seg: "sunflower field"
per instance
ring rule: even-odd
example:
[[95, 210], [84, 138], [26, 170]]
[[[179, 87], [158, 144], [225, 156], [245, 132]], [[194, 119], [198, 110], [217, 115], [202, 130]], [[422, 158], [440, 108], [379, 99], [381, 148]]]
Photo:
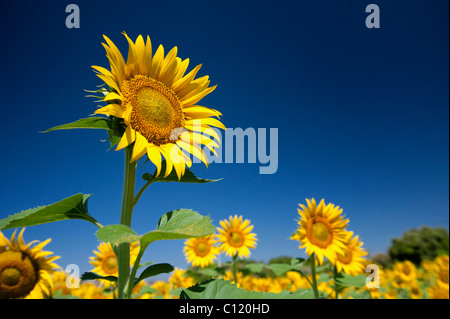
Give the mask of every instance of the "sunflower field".
[[[249, 260], [252, 251], [258, 244], [258, 235], [250, 220], [234, 214], [214, 225], [210, 218], [190, 209], [178, 209], [160, 215], [156, 228], [140, 235], [132, 227], [133, 209], [150, 184], [167, 183], [210, 183], [218, 181], [198, 178], [190, 169], [193, 163], [192, 157], [209, 166], [206, 150], [214, 155], [221, 142], [217, 130], [227, 129], [220, 119], [222, 112], [198, 104], [207, 95], [213, 92], [217, 86], [210, 86], [209, 76], [196, 77], [201, 64], [188, 71], [189, 59], [179, 59], [177, 46], [165, 53], [163, 46], [154, 47], [149, 37], [138, 36], [134, 42], [124, 31], [124, 36], [128, 45], [128, 55], [126, 60], [115, 44], [105, 35], [103, 44], [110, 67], [91, 66], [101, 82], [99, 89], [89, 91], [102, 105], [93, 111], [95, 115], [48, 129], [45, 133], [59, 130], [78, 129], [95, 129], [106, 130], [111, 148], [124, 152], [124, 179], [119, 224], [103, 225], [88, 211], [89, 195], [79, 193], [52, 204], [25, 210], [0, 220], [0, 230], [16, 229], [9, 239], [0, 231], [0, 299], [7, 299], [234, 299], [449, 299], [449, 256], [444, 254], [416, 265], [407, 260], [395, 263], [392, 267], [382, 267], [370, 260], [359, 236], [350, 229], [350, 221], [343, 213], [343, 209], [335, 204], [308, 197], [291, 216], [299, 221], [292, 225], [293, 233], [284, 235], [297, 243], [308, 258], [291, 258], [282, 262], [265, 264]], [[98, 227], [95, 234], [99, 242], [90, 259], [92, 270], [77, 277], [63, 271], [57, 263], [58, 257], [45, 249], [51, 239], [41, 242], [24, 240], [25, 227], [37, 227], [41, 224], [73, 219], [86, 221]], [[183, 252], [190, 269], [178, 269], [168, 263], [149, 263], [142, 260], [145, 251], [153, 242], [163, 240], [185, 240]], [[135, 190], [137, 165], [140, 161], [154, 166], [154, 172], [142, 175], [145, 185]], [[168, 280], [156, 280], [152, 277], [167, 274]], [[231, 260], [225, 263], [220, 262], [220, 254]]]

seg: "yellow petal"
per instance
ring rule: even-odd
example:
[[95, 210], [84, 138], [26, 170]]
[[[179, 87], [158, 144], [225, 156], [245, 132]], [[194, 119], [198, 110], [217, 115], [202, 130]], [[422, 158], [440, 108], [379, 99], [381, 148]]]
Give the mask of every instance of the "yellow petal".
[[94, 113], [96, 114], [100, 114], [111, 115], [122, 119], [124, 111], [123, 109], [120, 105], [116, 104], [109, 104], [106, 106], [96, 110]]
[[164, 57], [164, 49], [162, 45], [160, 45], [157, 50], [152, 60], [151, 70], [149, 72], [150, 77], [155, 78], [153, 79], [159, 80], [159, 73], [161, 69]]
[[126, 147], [134, 142], [136, 137], [135, 131], [130, 127], [132, 126], [128, 126], [125, 131], [121, 139], [116, 148], [116, 150], [120, 150]]
[[147, 147], [148, 143], [146, 139], [138, 132], [136, 132], [136, 138], [132, 153], [131, 159], [130, 162], [131, 163], [141, 158], [147, 151]]
[[177, 93], [180, 91], [188, 84], [192, 81], [200, 69], [202, 65], [200, 65], [202, 64], [198, 65], [190, 72], [185, 76], [176, 81], [173, 85], [172, 89]]
[[157, 169], [157, 173], [156, 177], [159, 176], [161, 169], [161, 163], [162, 161], [161, 154], [158, 148], [152, 144], [148, 144], [147, 147], [147, 153], [148, 157], [151, 161], [156, 167]]
[[191, 106], [195, 104], [199, 101], [205, 96], [213, 91], [214, 91], [217, 86], [218, 85], [211, 87], [204, 90], [202, 92], [195, 95], [185, 100], [181, 99], [181, 103], [183, 107], [186, 107]]
[[186, 124], [190, 124], [199, 126], [208, 125], [217, 127], [221, 128], [225, 130], [226, 128], [219, 120], [212, 118], [204, 118], [202, 119], [188, 120], [187, 119]]

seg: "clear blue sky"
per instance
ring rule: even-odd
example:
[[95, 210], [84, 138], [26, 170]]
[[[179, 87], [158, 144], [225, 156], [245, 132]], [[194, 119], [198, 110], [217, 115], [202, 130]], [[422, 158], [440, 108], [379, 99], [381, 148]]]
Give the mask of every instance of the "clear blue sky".
[[[206, 1], [48, 1], [4, 2], [0, 3], [2, 39], [1, 43], [2, 141], [0, 164], [2, 218], [28, 208], [53, 203], [76, 193], [93, 194], [89, 202], [90, 213], [104, 225], [118, 223], [123, 179], [123, 152], [108, 151], [105, 131], [83, 130], [60, 131], [44, 134], [38, 132], [91, 115], [97, 106], [83, 92], [101, 83], [91, 70], [91, 65], [109, 66], [101, 43], [103, 34], [108, 35], [126, 55], [127, 43], [121, 32], [126, 31], [134, 40], [139, 34], [150, 35], [154, 48], [161, 43], [167, 50], [177, 45], [180, 58], [190, 58], [191, 67], [203, 63], [200, 75], [210, 75], [211, 84], [219, 87], [202, 101], [204, 105], [221, 110], [223, 123], [230, 128], [279, 128], [279, 167], [274, 175], [259, 175], [259, 164], [213, 164], [207, 169], [201, 164], [195, 164], [193, 170], [199, 177], [224, 179], [214, 184], [193, 185], [172, 183], [153, 184], [143, 196], [133, 215], [133, 227], [139, 234], [154, 229], [162, 213], [181, 208], [191, 208], [212, 218], [215, 224], [233, 214], [240, 214], [251, 220], [259, 240], [251, 258], [264, 261], [281, 255], [304, 256], [297, 243], [288, 239], [297, 226], [297, 205], [312, 197], [341, 206], [350, 221], [349, 228], [359, 235], [371, 253], [385, 252], [392, 237], [400, 237], [405, 230], [425, 226], [449, 226], [449, 67], [448, 0], [420, 1]], [[84, 221], [65, 221], [27, 228], [25, 241], [53, 239], [47, 248], [61, 257], [59, 265], [79, 264], [83, 272], [91, 269], [88, 259], [98, 243], [94, 234], [96, 227]], [[187, 267], [182, 251], [183, 241], [166, 241], [152, 244], [144, 256], [145, 261], [168, 262], [178, 267]], [[365, 8], [368, 3], [377, 3], [381, 11], [381, 29], [367, 29]], [[81, 11], [80, 29], [66, 29], [66, 5], [77, 3]], [[148, 164], [137, 173], [153, 172], [153, 167]]]

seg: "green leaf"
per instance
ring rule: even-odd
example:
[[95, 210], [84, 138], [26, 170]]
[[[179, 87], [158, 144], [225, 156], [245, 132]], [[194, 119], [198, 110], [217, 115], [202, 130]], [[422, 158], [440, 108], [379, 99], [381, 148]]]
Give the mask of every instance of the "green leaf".
[[245, 267], [243, 268], [247, 269], [252, 273], [261, 273], [266, 264], [262, 263], [248, 263], [250, 264], [245, 264]]
[[79, 129], [104, 129], [111, 130], [113, 129], [112, 125], [112, 121], [108, 118], [102, 117], [90, 117], [86, 118], [80, 119], [74, 122], [53, 127], [43, 132], [45, 133], [56, 130]]
[[337, 284], [339, 288], [346, 287], [350, 287], [361, 288], [365, 286], [367, 276], [365, 275], [352, 276], [342, 273], [340, 273], [335, 279]]
[[139, 241], [140, 237], [130, 228], [124, 225], [107, 225], [97, 230], [96, 235], [99, 241], [108, 242], [112, 244], [131, 243]]
[[294, 292], [283, 291], [279, 293], [258, 292], [245, 290], [237, 287], [236, 285], [222, 279], [215, 279], [213, 280], [209, 280], [183, 290], [180, 295], [180, 299], [301, 299], [303, 295], [307, 293], [307, 290]]
[[20, 212], [0, 220], [0, 230], [3, 230], [11, 228], [24, 227], [42, 224], [52, 222], [70, 219], [79, 219], [91, 222], [97, 226], [101, 225], [87, 212], [87, 202], [90, 196], [80, 193], [69, 197], [53, 204], [45, 206], [41, 206], [23, 211]]
[[279, 263], [281, 264], [270, 264], [266, 266], [266, 268], [271, 269], [274, 273], [276, 276], [280, 276], [287, 272], [295, 269], [296, 268], [291, 265], [287, 264], [283, 264]]
[[114, 282], [118, 281], [116, 276], [101, 276], [95, 273], [91, 272], [86, 272], [82, 274], [81, 279], [82, 280], [105, 280], [109, 281]]
[[209, 179], [205, 179], [196, 177], [194, 173], [187, 168], [186, 167], [185, 173], [179, 181], [175, 169], [166, 177], [164, 177], [164, 173], [166, 168], [166, 162], [165, 160], [162, 162], [161, 173], [157, 178], [156, 175], [157, 172], [156, 169], [152, 176], [150, 173], [146, 173], [141, 177], [145, 180], [149, 182], [171, 182], [194, 183], [206, 183], [219, 181], [222, 179], [214, 179], [216, 180]]
[[171, 265], [167, 263], [161, 263], [159, 264], [155, 264], [151, 265], [144, 270], [140, 275], [135, 284], [147, 278], [152, 277], [158, 275], [162, 273], [168, 273], [173, 271], [174, 267]]
[[215, 228], [212, 224], [209, 215], [205, 217], [189, 209], [179, 209], [181, 210], [172, 211], [165, 214], [161, 217], [158, 223], [157, 229], [147, 233], [140, 238], [141, 248], [145, 248], [151, 243], [158, 240], [179, 239], [185, 239], [195, 237], [201, 237], [213, 234], [215, 232]]

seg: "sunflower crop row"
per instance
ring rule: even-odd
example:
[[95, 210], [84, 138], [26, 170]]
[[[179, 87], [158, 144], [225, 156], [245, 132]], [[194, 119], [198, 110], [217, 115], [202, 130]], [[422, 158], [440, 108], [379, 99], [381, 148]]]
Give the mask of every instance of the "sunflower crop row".
[[[235, 257], [247, 258], [250, 254], [249, 247], [254, 248], [256, 244], [256, 234], [250, 233], [253, 228], [248, 220], [243, 220], [241, 216], [232, 216], [227, 220], [221, 221], [217, 237], [211, 236], [186, 240], [184, 248], [185, 259], [192, 264], [189, 269], [175, 268], [167, 280], [151, 281], [141, 281], [132, 290], [132, 299], [178, 299], [182, 289], [186, 289], [202, 281], [209, 276], [226, 280], [247, 291], [278, 293], [285, 291], [294, 292], [311, 288], [312, 276], [307, 266], [297, 271], [287, 271], [278, 276], [271, 270], [271, 265], [260, 265], [259, 270], [242, 261], [238, 262]], [[57, 298], [116, 299], [116, 286], [114, 281], [104, 280], [95, 281], [72, 278], [54, 262], [59, 258], [43, 248], [51, 241], [49, 239], [41, 243], [34, 241], [26, 244], [23, 238], [24, 228], [16, 237], [16, 230], [9, 240], [0, 231], [0, 298], [19, 298], [34, 299]], [[342, 299], [355, 298], [390, 299], [449, 299], [449, 256], [440, 256], [432, 260], [423, 261], [417, 268], [411, 261], [396, 262], [391, 268], [379, 268], [379, 276], [380, 288], [357, 287], [345, 287], [339, 290], [337, 297]], [[118, 275], [117, 259], [111, 244], [101, 242], [89, 262], [95, 267], [91, 270], [103, 278], [113, 277]], [[333, 272], [336, 266], [328, 260], [317, 268], [315, 279], [321, 298], [336, 298], [336, 284]], [[343, 268], [355, 275], [364, 275], [365, 266], [370, 264], [370, 260], [359, 258], [357, 268]], [[232, 262], [221, 265], [213, 262], [222, 251], [233, 258]], [[139, 242], [131, 245], [131, 264], [135, 263]], [[238, 241], [233, 231], [244, 236]], [[235, 242], [241, 243], [240, 247], [230, 246]], [[318, 266], [319, 262], [315, 260], [314, 264]]]

